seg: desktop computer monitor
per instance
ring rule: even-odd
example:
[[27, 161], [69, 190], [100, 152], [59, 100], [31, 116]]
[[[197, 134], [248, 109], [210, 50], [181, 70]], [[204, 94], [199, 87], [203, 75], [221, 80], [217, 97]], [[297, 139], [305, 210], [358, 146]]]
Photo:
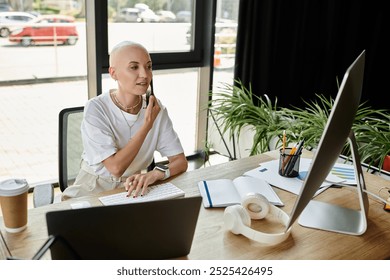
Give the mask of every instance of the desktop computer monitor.
[[[326, 125], [299, 195], [292, 211], [289, 223], [287, 229], [299, 218], [299, 223], [304, 226], [355, 235], [359, 235], [365, 232], [367, 224], [366, 221], [366, 213], [368, 210], [368, 200], [367, 195], [364, 191], [364, 181], [355, 139], [352, 129], [355, 116], [360, 103], [364, 74], [365, 54], [364, 50], [346, 71], [333, 105]], [[315, 193], [323, 182], [331, 170], [339, 156], [343, 147], [348, 140], [351, 145], [351, 151], [353, 158], [355, 169], [355, 175], [358, 182], [357, 190], [359, 194], [360, 206], [365, 211], [358, 211], [322, 202], [317, 199], [312, 199]]]

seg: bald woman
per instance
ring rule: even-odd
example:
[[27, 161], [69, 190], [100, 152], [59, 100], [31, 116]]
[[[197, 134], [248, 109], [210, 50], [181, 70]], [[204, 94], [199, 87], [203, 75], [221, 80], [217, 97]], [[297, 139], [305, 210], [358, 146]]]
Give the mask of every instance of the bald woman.
[[[174, 129], [166, 108], [155, 96], [151, 96], [147, 106], [145, 95], [153, 78], [152, 67], [152, 60], [147, 50], [140, 44], [129, 41], [124, 41], [115, 46], [110, 53], [110, 61], [109, 74], [117, 83], [117, 87], [87, 101], [84, 108], [84, 116], [81, 127], [81, 131], [84, 148], [80, 171], [73, 185], [68, 187], [62, 194], [63, 200], [74, 197], [82, 196], [122, 187], [128, 191], [128, 195], [134, 196], [143, 195], [151, 184], [168, 178], [186, 171], [188, 166], [180, 140]], [[153, 170], [145, 173], [141, 171], [146, 169], [153, 160], [155, 150], [168, 159], [168, 166], [158, 166]]]

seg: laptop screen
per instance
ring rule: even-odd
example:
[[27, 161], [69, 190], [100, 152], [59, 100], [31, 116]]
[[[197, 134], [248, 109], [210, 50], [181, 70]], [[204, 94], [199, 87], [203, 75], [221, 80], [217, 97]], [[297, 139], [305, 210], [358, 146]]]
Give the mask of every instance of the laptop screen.
[[190, 251], [199, 213], [201, 202], [201, 196], [192, 197], [121, 205], [95, 207], [48, 212], [46, 218], [49, 236], [57, 238], [50, 247], [52, 259], [140, 259], [167, 259], [181, 257], [187, 255]]

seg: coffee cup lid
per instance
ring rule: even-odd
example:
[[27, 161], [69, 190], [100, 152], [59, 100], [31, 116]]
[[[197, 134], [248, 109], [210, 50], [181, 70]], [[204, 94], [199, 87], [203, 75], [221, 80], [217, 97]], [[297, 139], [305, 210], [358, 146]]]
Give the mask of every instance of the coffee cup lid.
[[4, 181], [0, 182], [0, 196], [12, 196], [19, 195], [29, 190], [29, 185], [25, 179], [9, 179]]

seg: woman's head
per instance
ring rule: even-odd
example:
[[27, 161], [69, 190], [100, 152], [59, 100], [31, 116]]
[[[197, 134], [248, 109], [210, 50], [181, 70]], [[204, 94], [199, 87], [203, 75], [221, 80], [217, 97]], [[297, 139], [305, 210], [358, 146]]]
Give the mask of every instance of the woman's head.
[[152, 76], [152, 62], [149, 54], [145, 47], [137, 43], [129, 41], [123, 41], [115, 46], [110, 53], [110, 63], [109, 72], [112, 78], [118, 82], [118, 87], [120, 91], [131, 93], [137, 95], [141, 95], [145, 93], [149, 86]]

